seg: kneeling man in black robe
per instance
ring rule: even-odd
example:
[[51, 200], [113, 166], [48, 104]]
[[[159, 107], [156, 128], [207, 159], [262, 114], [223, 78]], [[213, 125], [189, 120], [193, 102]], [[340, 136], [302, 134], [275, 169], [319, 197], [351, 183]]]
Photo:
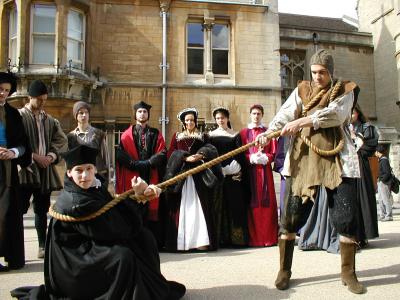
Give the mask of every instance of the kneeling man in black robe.
[[[134, 299], [140, 300], [179, 299], [185, 294], [185, 287], [178, 283], [166, 280], [160, 272], [160, 261], [156, 243], [152, 234], [142, 225], [142, 221], [135, 205], [130, 200], [126, 200], [92, 220], [80, 222], [66, 222], [51, 218], [46, 244], [45, 265], [45, 285], [38, 288], [20, 288], [12, 291], [12, 296], [22, 299]], [[98, 210], [110, 201], [112, 197], [96, 176], [95, 159], [98, 151], [85, 145], [81, 145], [64, 154], [67, 165], [67, 171], [65, 179], [65, 186], [53, 209], [61, 214], [77, 217], [86, 216]], [[139, 178], [132, 178], [132, 186], [136, 193], [154, 196], [157, 191], [153, 188], [149, 188], [146, 183]]]

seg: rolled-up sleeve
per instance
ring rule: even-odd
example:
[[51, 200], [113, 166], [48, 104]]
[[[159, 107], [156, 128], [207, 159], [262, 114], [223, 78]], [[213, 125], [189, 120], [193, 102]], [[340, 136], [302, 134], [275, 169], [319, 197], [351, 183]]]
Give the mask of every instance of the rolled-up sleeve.
[[351, 114], [352, 109], [354, 100], [354, 96], [352, 90], [351, 92], [338, 98], [334, 101], [333, 101], [326, 107], [322, 109], [316, 111], [310, 115], [313, 125], [314, 129], [316, 130], [320, 128], [326, 128], [340, 126], [344, 123], [346, 119], [348, 119]]
[[298, 118], [299, 115], [302, 109], [302, 103], [298, 95], [298, 88], [296, 88], [282, 106], [276, 115], [270, 123], [267, 129], [274, 131], [280, 130], [288, 123]]

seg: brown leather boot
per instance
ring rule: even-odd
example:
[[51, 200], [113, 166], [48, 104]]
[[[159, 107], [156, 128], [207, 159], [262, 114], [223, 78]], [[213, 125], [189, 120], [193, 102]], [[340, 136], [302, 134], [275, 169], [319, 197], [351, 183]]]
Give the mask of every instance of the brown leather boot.
[[352, 243], [346, 243], [340, 242], [341, 264], [341, 278], [343, 285], [348, 286], [348, 290], [356, 294], [361, 294], [365, 292], [363, 285], [359, 282], [355, 273], [355, 264], [356, 244]]
[[281, 290], [285, 290], [289, 288], [289, 281], [291, 277], [291, 270], [293, 254], [295, 240], [289, 240], [279, 239], [278, 246], [279, 244], [280, 258], [280, 268], [279, 272], [275, 281], [275, 285], [277, 289]]

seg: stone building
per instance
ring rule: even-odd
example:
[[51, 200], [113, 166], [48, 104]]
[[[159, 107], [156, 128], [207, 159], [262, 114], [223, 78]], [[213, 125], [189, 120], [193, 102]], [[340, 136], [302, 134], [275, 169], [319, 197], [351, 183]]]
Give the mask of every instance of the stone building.
[[400, 21], [399, 17], [400, 13], [400, 1], [384, 0], [379, 1], [367, 0], [358, 0], [357, 7], [359, 22], [359, 29], [368, 32], [372, 33], [372, 42], [374, 47], [373, 58], [373, 65], [375, 76], [374, 82], [376, 93], [376, 108], [377, 124], [380, 129], [381, 135], [381, 142], [390, 144], [390, 154], [391, 164], [396, 174], [400, 174], [400, 143], [399, 139], [400, 123]]
[[[27, 100], [27, 87], [33, 79], [43, 79], [51, 91], [45, 109], [59, 119], [65, 131], [69, 131], [76, 125], [72, 116], [72, 104], [78, 100], [88, 101], [92, 106], [91, 120], [93, 125], [107, 130], [110, 149], [118, 143], [119, 133], [133, 121], [132, 105], [142, 99], [153, 106], [150, 125], [161, 129], [168, 143], [174, 131], [181, 130], [175, 114], [184, 107], [198, 107], [201, 127], [205, 129], [213, 123], [211, 111], [214, 107], [222, 105], [230, 108], [233, 127], [238, 130], [247, 124], [250, 104], [259, 103], [265, 107], [264, 123], [269, 121], [300, 79], [310, 79], [308, 60], [317, 48], [328, 48], [335, 57], [335, 71], [341, 78], [355, 80], [361, 87], [360, 102], [369, 118], [383, 127], [397, 125], [398, 111], [394, 99], [399, 100], [397, 82], [392, 74], [397, 74], [395, 52], [387, 53], [391, 48], [384, 44], [378, 48], [374, 27], [360, 25], [360, 29], [340, 19], [278, 14], [278, 0], [27, 0], [0, 0], [0, 69], [15, 72], [19, 77], [19, 89], [10, 99], [11, 104], [20, 108]], [[359, 1], [360, 21], [367, 20], [374, 10], [370, 8], [373, 1]], [[379, 68], [377, 61], [387, 55], [392, 57]], [[389, 82], [380, 70], [391, 70]], [[382, 18], [374, 23], [382, 22], [390, 16], [390, 11]], [[392, 33], [396, 27], [392, 20]], [[384, 37], [390, 37], [386, 29]], [[389, 128], [386, 133], [396, 132]]]

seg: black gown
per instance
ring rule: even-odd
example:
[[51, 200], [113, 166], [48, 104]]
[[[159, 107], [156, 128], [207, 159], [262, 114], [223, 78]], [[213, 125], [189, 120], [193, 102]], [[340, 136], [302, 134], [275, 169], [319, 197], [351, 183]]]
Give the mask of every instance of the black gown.
[[[73, 223], [51, 219], [46, 245], [45, 266], [45, 288], [30, 290], [28, 294], [24, 293], [27, 289], [18, 289], [13, 291], [12, 295], [20, 299], [135, 299], [139, 300], [180, 299], [185, 293], [184, 286], [175, 282], [167, 281], [160, 272], [160, 262], [156, 242], [149, 230], [142, 226], [142, 221], [136, 208], [130, 200], [125, 200], [104, 214], [90, 221]], [[87, 215], [97, 210], [112, 199], [105, 187], [99, 188], [92, 187], [87, 190], [82, 189], [70, 180], [65, 179], [65, 189], [60, 195], [55, 205], [55, 210], [61, 213], [76, 217]], [[38, 291], [42, 290], [42, 296]]]
[[[221, 185], [221, 194], [215, 204], [215, 209], [216, 223], [220, 245], [223, 246], [244, 246], [248, 244], [247, 212], [249, 200], [246, 195], [250, 195], [250, 191], [246, 189], [246, 185], [244, 181], [247, 176], [242, 175], [246, 167], [245, 155], [242, 153], [221, 162], [221, 167], [225, 167], [235, 160], [241, 165], [241, 175], [237, 176], [233, 175], [226, 175]], [[242, 146], [241, 138], [239, 133], [231, 135], [221, 134], [222, 130], [216, 130], [210, 133], [210, 143], [217, 148], [219, 156], [234, 150]]]
[[25, 263], [23, 220], [23, 205], [19, 193], [19, 184], [17, 164], [24, 168], [31, 164], [31, 150], [27, 141], [22, 121], [22, 118], [18, 111], [6, 102], [3, 107], [4, 111], [5, 135], [6, 133], [7, 145], [1, 145], [8, 149], [20, 147], [24, 147], [25, 151], [21, 156], [15, 159], [5, 161], [0, 159], [0, 257], [4, 257], [10, 269], [18, 269], [23, 267]]
[[374, 126], [369, 123], [359, 123], [354, 124], [355, 133], [363, 135], [363, 144], [358, 151], [359, 162], [360, 166], [360, 173], [361, 177], [356, 179], [357, 183], [358, 220], [357, 233], [356, 237], [358, 241], [364, 241], [367, 239], [372, 239], [379, 236], [377, 214], [377, 205], [374, 186], [370, 167], [368, 157], [373, 156], [378, 144], [378, 134]]

